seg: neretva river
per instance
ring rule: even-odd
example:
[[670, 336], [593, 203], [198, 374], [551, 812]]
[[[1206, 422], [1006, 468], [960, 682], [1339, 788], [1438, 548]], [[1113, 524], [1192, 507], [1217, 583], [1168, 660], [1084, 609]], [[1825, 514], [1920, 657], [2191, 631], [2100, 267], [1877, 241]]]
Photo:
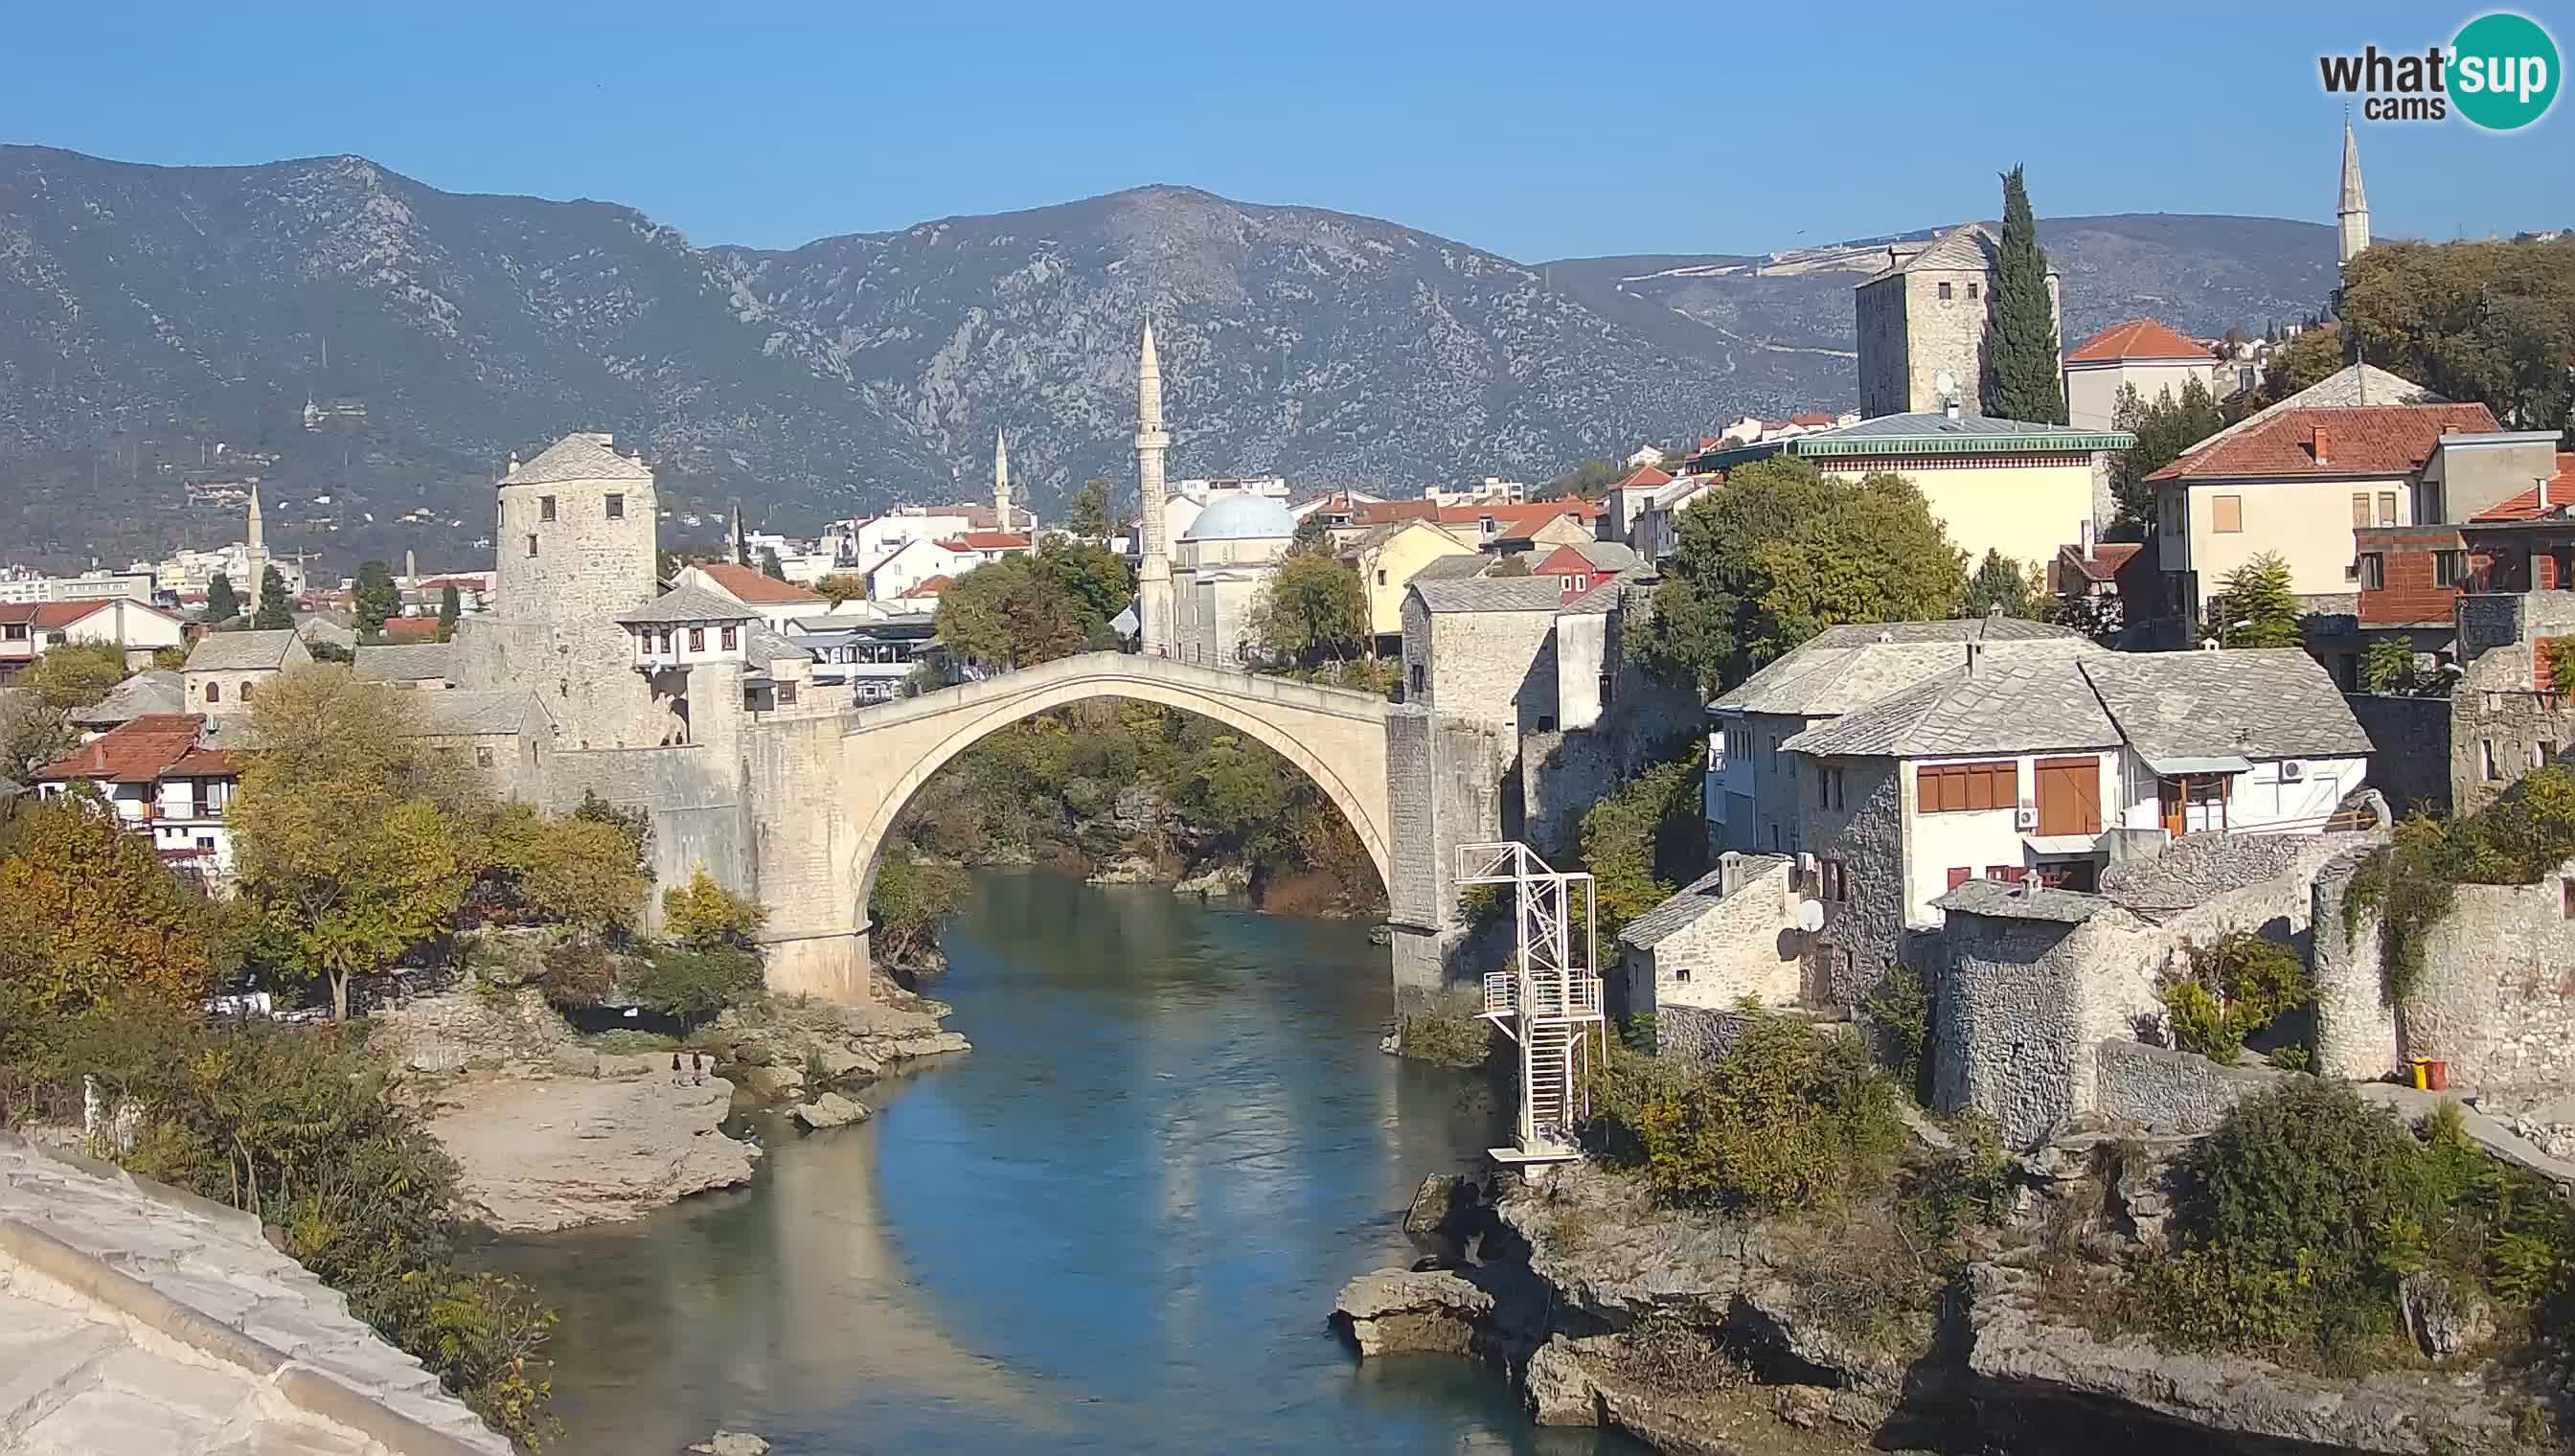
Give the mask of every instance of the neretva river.
[[568, 1453], [674, 1453], [720, 1426], [763, 1434], [784, 1456], [857, 1452], [1637, 1451], [1618, 1438], [1531, 1428], [1498, 1373], [1460, 1359], [1416, 1355], [1360, 1364], [1324, 1322], [1337, 1287], [1352, 1274], [1412, 1258], [1398, 1222], [1422, 1175], [1473, 1166], [1497, 1135], [1493, 1101], [1474, 1077], [1384, 1057], [1375, 1045], [1391, 1010], [1385, 954], [1355, 925], [1265, 916], [1145, 887], [1094, 887], [1057, 874], [979, 874], [971, 903], [943, 939], [953, 966], [934, 988], [977, 1050], [867, 1091], [874, 1121], [803, 1138], [772, 1116], [757, 1124], [770, 1151], [757, 1181], [634, 1222], [494, 1245], [484, 1261], [523, 1276], [562, 1311], [553, 1379]]

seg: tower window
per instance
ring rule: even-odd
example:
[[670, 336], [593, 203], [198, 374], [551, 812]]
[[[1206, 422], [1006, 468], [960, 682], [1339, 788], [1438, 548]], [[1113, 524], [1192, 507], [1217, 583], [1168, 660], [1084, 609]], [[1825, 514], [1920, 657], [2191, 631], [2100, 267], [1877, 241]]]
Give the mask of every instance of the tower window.
[[535, 558], [538, 554], [538, 536], [532, 533], [527, 535], [525, 539], [525, 553], [528, 558]]
[[246, 680], [240, 685], [239, 698], [241, 702], [246, 703], [252, 701], [254, 690], [254, 684]]
[[1937, 285], [1937, 297], [1942, 302], [1950, 302], [1953, 298], [1953, 285], [1948, 282], [1942, 282]]
[[690, 628], [688, 635], [688, 650], [693, 653], [702, 653], [705, 649], [705, 632], [703, 628]]
[[1977, 301], [1980, 296], [1980, 285], [1975, 282], [1969, 282], [1966, 286], [1966, 296], [1969, 301]]
[[205, 685], [205, 701], [210, 704], [222, 702], [221, 684], [210, 682]]
[[554, 522], [557, 518], [557, 498], [551, 496], [541, 497], [541, 522]]
[[738, 628], [729, 625], [721, 628], [721, 647], [725, 650], [735, 650], [738, 646]]
[[625, 513], [625, 498], [623, 494], [613, 493], [605, 497], [605, 517], [610, 520], [623, 520]]

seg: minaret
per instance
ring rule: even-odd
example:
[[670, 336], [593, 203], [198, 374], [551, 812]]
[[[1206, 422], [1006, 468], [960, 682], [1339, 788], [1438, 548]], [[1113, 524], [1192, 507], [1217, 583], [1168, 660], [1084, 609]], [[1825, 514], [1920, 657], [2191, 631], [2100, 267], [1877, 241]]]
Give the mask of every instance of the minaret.
[[1149, 320], [1144, 328], [1140, 362], [1138, 430], [1135, 439], [1142, 519], [1138, 607], [1144, 652], [1151, 655], [1165, 654], [1171, 646], [1173, 603], [1165, 525], [1165, 455], [1171, 442], [1163, 420], [1161, 371]]
[[729, 546], [732, 560], [735, 564], [748, 567], [753, 565], [750, 559], [740, 506], [738, 500], [732, 508]]
[[264, 540], [264, 523], [257, 485], [253, 484], [250, 490], [247, 518], [245, 552], [245, 572], [249, 582], [238, 598], [245, 606], [245, 614], [257, 611], [268, 561]]
[[997, 430], [997, 439], [994, 472], [994, 494], [996, 530], [1006, 532], [1011, 529], [1011, 516], [1009, 470], [1006, 435]]
[[2369, 213], [2353, 129], [2346, 118], [2341, 164], [2338, 207], [2339, 265], [2346, 269], [2352, 260], [2371, 243]]

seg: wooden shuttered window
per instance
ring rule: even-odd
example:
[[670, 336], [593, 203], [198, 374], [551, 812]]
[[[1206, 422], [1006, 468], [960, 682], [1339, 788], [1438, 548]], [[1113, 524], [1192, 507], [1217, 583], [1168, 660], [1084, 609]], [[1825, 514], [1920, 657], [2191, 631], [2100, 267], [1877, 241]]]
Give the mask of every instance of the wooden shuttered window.
[[2010, 808], [2018, 804], [2016, 760], [2005, 761], [1921, 766], [1917, 770], [1917, 812], [1937, 812]]

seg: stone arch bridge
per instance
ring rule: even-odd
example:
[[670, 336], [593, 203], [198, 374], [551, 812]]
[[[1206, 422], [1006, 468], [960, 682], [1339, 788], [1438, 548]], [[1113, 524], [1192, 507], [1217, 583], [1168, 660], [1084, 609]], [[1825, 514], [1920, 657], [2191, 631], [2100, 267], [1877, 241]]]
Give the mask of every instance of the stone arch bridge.
[[[865, 999], [869, 969], [866, 909], [880, 857], [904, 808], [939, 768], [998, 729], [1046, 711], [1096, 699], [1124, 699], [1177, 709], [1221, 722], [1276, 751], [1314, 781], [1356, 830], [1388, 891], [1396, 934], [1395, 983], [1437, 987], [1440, 936], [1449, 887], [1438, 845], [1487, 833], [1497, 736], [1488, 728], [1441, 728], [1425, 710], [1394, 705], [1370, 695], [1130, 654], [1093, 653], [825, 719], [763, 724], [745, 734], [743, 748], [759, 894], [771, 911], [766, 931], [773, 989], [844, 999]], [[1458, 784], [1482, 784], [1479, 802], [1446, 796], [1463, 813], [1438, 814], [1438, 760], [1461, 744], [1469, 750], [1453, 776]]]

